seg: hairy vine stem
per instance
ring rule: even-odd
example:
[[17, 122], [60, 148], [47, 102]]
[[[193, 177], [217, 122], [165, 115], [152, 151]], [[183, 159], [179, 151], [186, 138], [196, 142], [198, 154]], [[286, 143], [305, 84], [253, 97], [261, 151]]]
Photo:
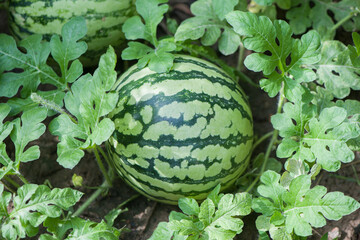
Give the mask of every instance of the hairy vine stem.
[[97, 147], [96, 146], [93, 148], [96, 159], [99, 167], [105, 179], [109, 186], [113, 185], [112, 184], [112, 180], [108, 174], [104, 166], [99, 154]]
[[[259, 180], [261, 176], [265, 171], [267, 164], [269, 158], [272, 151], [274, 145], [278, 137], [279, 132], [277, 131], [279, 130], [275, 130], [272, 132], [272, 136], [269, 143], [265, 153], [264, 160], [263, 164], [260, 170], [260, 172], [255, 179], [251, 184], [246, 190], [245, 192], [249, 192], [255, 187]], [[275, 113], [281, 113], [283, 105], [285, 100], [284, 91], [284, 85], [283, 83], [280, 91], [279, 94], [279, 100], [277, 106], [277, 112]]]

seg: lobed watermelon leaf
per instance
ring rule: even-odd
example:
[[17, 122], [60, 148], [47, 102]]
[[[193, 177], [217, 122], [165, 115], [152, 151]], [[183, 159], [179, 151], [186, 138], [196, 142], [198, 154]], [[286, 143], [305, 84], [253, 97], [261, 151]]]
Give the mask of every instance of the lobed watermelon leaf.
[[340, 168], [341, 162], [345, 163], [350, 162], [354, 159], [354, 154], [347, 145], [346, 142], [350, 140], [358, 137], [360, 132], [358, 122], [352, 122], [347, 119], [348, 115], [346, 109], [335, 106], [323, 109], [318, 116], [314, 114], [314, 106], [296, 102], [298, 103], [289, 103], [285, 104], [283, 113], [277, 114], [272, 117], [271, 121], [275, 129], [279, 130], [279, 134], [284, 138], [278, 147], [277, 152], [277, 156], [283, 158], [289, 157], [309, 162], [314, 161], [328, 171], [336, 171]]
[[218, 0], [201, 0], [194, 2], [191, 6], [191, 11], [195, 16], [187, 19], [180, 24], [175, 34], [175, 41], [184, 41], [188, 39], [195, 40], [200, 38], [203, 46], [210, 46], [214, 44], [218, 41], [218, 47], [220, 52], [225, 55], [230, 55], [236, 51], [241, 43], [240, 38], [226, 22], [225, 19], [226, 14], [232, 11], [239, 2], [239, 0], [224, 1]]
[[[21, 117], [9, 122], [1, 123], [10, 111], [10, 107], [6, 104], [0, 104], [0, 113], [1, 111], [0, 120], [0, 163], [3, 165], [0, 170], [0, 179], [9, 174], [19, 174], [20, 163], [32, 161], [38, 159], [40, 155], [40, 151], [39, 146], [35, 145], [27, 147], [30, 142], [39, 138], [45, 131], [45, 125], [40, 123], [46, 118], [47, 112], [45, 108], [33, 108], [24, 112]], [[15, 159], [11, 160], [6, 151], [6, 146], [3, 140], [9, 135], [15, 147]]]
[[[346, 196], [340, 192], [333, 192], [327, 193], [326, 187], [320, 186], [316, 186], [310, 189], [311, 183], [311, 175], [301, 175], [293, 179], [290, 184], [288, 190], [279, 183], [280, 175], [272, 171], [267, 171], [262, 175], [260, 179], [262, 183], [258, 188], [258, 192], [263, 197], [254, 198], [252, 202], [252, 207], [254, 211], [263, 214], [257, 222], [258, 229], [264, 231], [270, 231], [272, 238], [279, 234], [285, 237], [285, 239], [289, 239], [288, 235], [294, 233], [298, 236], [310, 236], [312, 233], [312, 227], [323, 227], [326, 223], [325, 218], [331, 220], [338, 220], [343, 216], [351, 213], [359, 208], [360, 204], [353, 198]], [[285, 228], [283, 225], [285, 222]]]
[[73, 240], [77, 239], [92, 240], [104, 239], [115, 240], [119, 239], [121, 233], [121, 229], [118, 229], [109, 225], [104, 221], [102, 221], [99, 223], [77, 217], [73, 217], [73, 218], [62, 220], [59, 218], [47, 218], [44, 223], [44, 225], [47, 229], [48, 232], [52, 233], [52, 235], [48, 234], [42, 234], [39, 239], [42, 240], [53, 240], [58, 239]]
[[138, 68], [143, 68], [148, 65], [151, 70], [161, 73], [169, 71], [173, 64], [174, 57], [172, 53], [176, 48], [173, 38], [167, 38], [159, 40], [157, 38], [157, 27], [162, 20], [169, 7], [167, 4], [168, 0], [138, 0], [136, 3], [136, 9], [140, 16], [134, 16], [128, 19], [124, 24], [122, 29], [125, 34], [125, 37], [129, 40], [143, 39], [151, 43], [155, 48], [150, 47], [142, 43], [129, 41], [127, 48], [122, 52], [121, 58], [125, 60], [131, 60], [138, 59]]
[[[69, 62], [77, 58], [87, 50], [86, 43], [77, 41], [84, 36], [86, 32], [86, 24], [84, 18], [74, 18], [64, 25], [62, 32], [63, 36], [61, 41], [59, 36], [53, 36], [50, 42], [42, 41], [42, 35], [32, 35], [20, 42], [18, 46], [13, 38], [4, 34], [0, 34], [0, 86], [0, 96], [11, 97], [15, 96], [21, 86], [21, 98], [28, 98], [31, 92], [36, 92], [40, 83], [54, 85], [59, 90], [67, 90], [67, 82], [72, 82], [80, 76], [83, 72], [81, 63], [77, 60], [73, 61], [68, 69]], [[55, 60], [59, 64], [61, 71], [61, 76], [58, 76], [52, 68], [47, 63], [50, 53]], [[13, 70], [22, 70], [20, 71], [11, 71]]]
[[[4, 185], [0, 183], [0, 199], [1, 235], [6, 239], [11, 239], [24, 238], [27, 236], [35, 236], [38, 231], [38, 226], [44, 222], [48, 218], [54, 218], [58, 217], [62, 214], [62, 210], [66, 210], [78, 202], [82, 195], [81, 192], [68, 188], [61, 189], [55, 188], [51, 190], [45, 185], [26, 184], [17, 189], [17, 195], [12, 197], [10, 193], [4, 191]], [[12, 210], [8, 212], [8, 207], [11, 201], [12, 199], [13, 206]]]
[[[249, 12], [233, 11], [226, 16], [227, 20], [234, 29], [234, 31], [240, 35], [245, 37], [243, 41], [244, 47], [255, 52], [246, 57], [244, 64], [249, 69], [256, 72], [263, 72], [266, 78], [260, 81], [260, 86], [268, 93], [270, 97], [274, 97], [280, 90], [283, 83], [285, 86], [285, 97], [291, 94], [292, 89], [303, 82], [310, 82], [316, 79], [316, 75], [311, 69], [304, 69], [304, 64], [316, 64], [320, 59], [320, 37], [318, 33], [314, 31], [310, 31], [302, 36], [301, 39], [292, 39], [292, 31], [290, 27], [285, 21], [275, 19], [274, 24], [268, 17], [262, 16], [258, 16]], [[287, 65], [287, 59], [291, 56], [291, 62]]]
[[237, 217], [249, 215], [251, 211], [251, 195], [247, 193], [227, 194], [220, 194], [220, 185], [218, 185], [199, 206], [195, 199], [189, 198], [183, 198], [179, 199], [179, 207], [185, 214], [175, 212], [171, 212], [168, 223], [162, 222], [157, 228], [150, 239], [158, 239], [155, 237], [161, 237], [161, 239], [217, 239], [222, 240], [231, 239], [242, 231], [243, 221]]
[[356, 90], [360, 90], [360, 80], [358, 75], [360, 74], [360, 65], [356, 66], [352, 62], [349, 50], [344, 44], [339, 41], [325, 41], [322, 43], [321, 54], [321, 60], [314, 64], [309, 63], [307, 67], [310, 68], [316, 69], [317, 80], [320, 84], [324, 84], [325, 88], [331, 92], [335, 97], [342, 99], [346, 97], [350, 94], [350, 89]]
[[106, 54], [101, 57], [98, 68], [95, 72], [93, 76], [89, 74], [83, 76], [74, 83], [71, 88], [71, 92], [67, 93], [64, 99], [66, 109], [76, 118], [76, 120], [68, 114], [64, 113], [57, 117], [50, 123], [49, 128], [52, 134], [59, 136], [60, 142], [58, 145], [58, 160], [59, 164], [67, 168], [73, 168], [80, 160], [84, 155], [83, 150], [101, 144], [109, 138], [115, 129], [114, 123], [110, 119], [105, 117], [110, 112], [115, 108], [119, 96], [111, 90], [117, 78], [117, 74], [114, 69], [116, 64], [116, 56], [113, 48], [110, 46]]
[[335, 32], [331, 29], [336, 23], [349, 16], [350, 20], [346, 21], [342, 26], [347, 31], [352, 31], [355, 29], [359, 29], [360, 25], [360, 17], [355, 13], [359, 13], [360, 4], [358, 1], [344, 0], [339, 2], [330, 0], [323, 1], [315, 0], [291, 0], [291, 8], [287, 11], [286, 16], [295, 34], [301, 34], [311, 27], [316, 30], [326, 39], [333, 39]]

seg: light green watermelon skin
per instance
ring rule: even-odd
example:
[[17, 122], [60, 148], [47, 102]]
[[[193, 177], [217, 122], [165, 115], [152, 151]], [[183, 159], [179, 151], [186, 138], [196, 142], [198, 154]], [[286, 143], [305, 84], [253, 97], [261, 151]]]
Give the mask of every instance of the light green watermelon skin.
[[117, 128], [108, 143], [108, 148], [114, 165], [118, 172], [126, 182], [139, 192], [151, 199], [170, 204], [177, 204], [179, 197], [193, 197], [198, 200], [203, 200], [215, 186], [221, 182], [223, 189], [232, 185], [237, 178], [243, 173], [248, 164], [251, 152], [253, 137], [253, 126], [252, 115], [245, 95], [237, 83], [218, 67], [206, 61], [189, 56], [177, 55], [175, 59], [173, 69], [168, 73], [154, 73], [149, 68], [139, 69], [134, 66], [121, 76], [115, 85], [120, 99], [116, 108], [110, 115]]
[[131, 16], [135, 14], [135, 7], [134, 0], [43, 0], [39, 1], [35, 0], [10, 0], [9, 7], [9, 22], [10, 30], [18, 41], [30, 35], [35, 33], [44, 35], [45, 39], [49, 40], [52, 34], [61, 34], [61, 29], [63, 25], [73, 17], [78, 16], [82, 16], [86, 19], [88, 31], [86, 36], [83, 40], [87, 42], [88, 46], [88, 51], [82, 59], [83, 63], [88, 66], [97, 64], [100, 55], [104, 53], [110, 44], [115, 48], [119, 47], [124, 44], [125, 38], [122, 29], [123, 23]]

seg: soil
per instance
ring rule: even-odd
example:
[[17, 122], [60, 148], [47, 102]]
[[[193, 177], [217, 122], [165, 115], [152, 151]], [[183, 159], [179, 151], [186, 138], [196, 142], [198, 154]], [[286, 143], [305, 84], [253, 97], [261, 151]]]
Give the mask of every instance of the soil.
[[[78, 165], [72, 170], [64, 169], [56, 162], [57, 156], [57, 138], [53, 136], [47, 131], [35, 144], [39, 145], [41, 150], [41, 156], [39, 160], [21, 165], [21, 171], [31, 183], [42, 184], [48, 180], [54, 188], [73, 187], [71, 180], [74, 173], [83, 177], [83, 186], [99, 186], [103, 179], [92, 153], [87, 153]], [[178, 207], [155, 202], [147, 199], [143, 196], [139, 196], [125, 205], [127, 211], [121, 214], [115, 222], [115, 226], [119, 228], [125, 227], [130, 230], [121, 235], [121, 239], [127, 239], [140, 240], [149, 238], [159, 222], [168, 220], [168, 216], [171, 211], [179, 211]], [[336, 175], [322, 172], [318, 178], [318, 184], [325, 186], [331, 191], [339, 191], [360, 201], [360, 184], [356, 180], [360, 173], [359, 154], [357, 153], [354, 162], [344, 165]], [[244, 82], [239, 83], [248, 95], [254, 118], [254, 130], [256, 135], [260, 136], [272, 130], [270, 118], [276, 111], [277, 98], [270, 98], [262, 90], [255, 88]], [[105, 214], [137, 193], [118, 177], [113, 186], [106, 195], [100, 197], [80, 216], [99, 222]], [[356, 212], [337, 221], [329, 221], [325, 227], [318, 229], [314, 229], [312, 239], [320, 239], [324, 233], [329, 232], [329, 239], [335, 238], [351, 240], [360, 239], [360, 211]], [[252, 214], [243, 219], [245, 223], [244, 231], [235, 239], [257, 239], [257, 232], [254, 226], [256, 214]], [[180, 20], [189, 17], [189, 1], [170, 1], [174, 16]], [[0, 9], [0, 33], [8, 33], [6, 12]], [[80, 205], [94, 190], [86, 187], [82, 187], [78, 189], [86, 194], [81, 200]], [[256, 82], [260, 79], [260, 75], [250, 72], [244, 72]], [[225, 59], [229, 64], [236, 65], [236, 59], [231, 56]], [[266, 142], [258, 147], [257, 151], [265, 151]]]

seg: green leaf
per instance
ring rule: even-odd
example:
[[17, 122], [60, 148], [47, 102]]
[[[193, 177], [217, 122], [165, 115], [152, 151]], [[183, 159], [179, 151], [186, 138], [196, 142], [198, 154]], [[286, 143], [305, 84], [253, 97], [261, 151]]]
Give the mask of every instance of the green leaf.
[[118, 95], [111, 91], [112, 87], [116, 80], [117, 74], [115, 70], [116, 56], [112, 47], [109, 47], [107, 53], [102, 56], [98, 67], [93, 76], [89, 74], [83, 76], [74, 83], [71, 88], [71, 92], [67, 93], [64, 99], [66, 108], [76, 119], [76, 120], [67, 114], [62, 114], [51, 122], [49, 128], [52, 134], [59, 136], [60, 142], [58, 145], [58, 157], [57, 161], [63, 166], [67, 168], [73, 168], [80, 160], [84, 154], [83, 150], [90, 147], [101, 144], [110, 137], [115, 128], [113, 122], [109, 119], [105, 117], [108, 113], [112, 111], [116, 104], [118, 99]]
[[[0, 180], [7, 174], [18, 174], [20, 163], [31, 161], [38, 159], [40, 155], [39, 147], [36, 145], [29, 147], [27, 146], [30, 142], [39, 138], [45, 131], [45, 125], [41, 123], [46, 117], [47, 113], [46, 109], [37, 107], [28, 110], [23, 113], [21, 117], [16, 119], [11, 122], [2, 122], [9, 113], [10, 109], [9, 105], [1, 103], [0, 106], [0, 163], [2, 166], [0, 169]], [[9, 135], [15, 147], [15, 157], [14, 161], [8, 156], [5, 143], [1, 142]]]
[[[249, 69], [256, 72], [262, 71], [266, 78], [260, 81], [261, 88], [268, 92], [270, 97], [274, 97], [280, 89], [283, 82], [285, 85], [285, 94], [287, 97], [290, 91], [301, 83], [315, 80], [316, 76], [312, 70], [308, 69], [304, 69], [303, 65], [317, 63], [320, 59], [320, 35], [313, 30], [303, 35], [299, 41], [292, 38], [292, 31], [289, 25], [285, 21], [279, 20], [272, 22], [268, 17], [262, 16], [258, 16], [249, 12], [233, 11], [227, 15], [226, 19], [233, 27], [235, 32], [245, 37], [243, 41], [244, 47], [255, 52], [246, 57], [244, 64]], [[291, 56], [291, 62], [287, 66], [287, 58]], [[275, 71], [277, 69], [281, 72]]]
[[[42, 42], [42, 35], [33, 35], [23, 40], [19, 43], [19, 47], [23, 47], [26, 51], [26, 53], [21, 52], [18, 48], [14, 39], [8, 35], [0, 34], [0, 85], [2, 86], [0, 89], [0, 96], [13, 97], [18, 91], [21, 86], [23, 87], [21, 91], [22, 97], [27, 97], [30, 93], [35, 91], [40, 83], [43, 82], [51, 83], [56, 86], [60, 86], [62, 85], [57, 75], [46, 63], [47, 60], [50, 53], [50, 47], [48, 42]], [[9, 72], [14, 69], [21, 69], [24, 71], [19, 73]]]
[[354, 158], [354, 154], [348, 147], [345, 142], [349, 140], [346, 134], [340, 134], [335, 130], [347, 124], [344, 120], [345, 120], [347, 116], [346, 110], [342, 108], [336, 107], [332, 107], [330, 108], [326, 108], [320, 113], [319, 120], [314, 118], [309, 121], [309, 133], [305, 135], [303, 139], [304, 143], [309, 145], [311, 150], [316, 158], [317, 163], [321, 165], [325, 170], [330, 171], [337, 171], [340, 167], [340, 162], [346, 163], [351, 162]]
[[135, 16], [128, 19], [124, 24], [122, 29], [127, 39], [132, 40], [143, 39], [151, 43], [156, 48], [152, 48], [144, 44], [136, 42], [129, 42], [128, 47], [123, 51], [121, 56], [125, 60], [130, 60], [139, 59], [137, 67], [142, 68], [148, 65], [151, 70], [158, 72], [165, 72], [170, 70], [173, 64], [174, 56], [170, 53], [176, 49], [176, 46], [172, 37], [158, 41], [156, 34], [157, 26], [162, 20], [169, 7], [168, 5], [162, 3], [167, 3], [167, 0], [138, 0], [136, 3], [136, 9], [140, 16]]
[[309, 67], [316, 69], [318, 80], [317, 80], [320, 84], [324, 84], [326, 89], [332, 92], [333, 95], [338, 98], [344, 98], [349, 95], [351, 89], [356, 90], [360, 90], [360, 82], [359, 78], [360, 70], [360, 66], [354, 66], [351, 61], [348, 48], [342, 43], [338, 41], [326, 41], [322, 43], [321, 56], [321, 60], [316, 64], [310, 64]]
[[13, 124], [12, 124], [8, 122], [3, 123], [4, 119], [7, 117], [10, 112], [11, 109], [9, 105], [4, 103], [0, 103], [0, 143], [10, 134], [13, 128]]
[[198, 216], [200, 221], [204, 223], [205, 226], [207, 226], [211, 223], [213, 215], [214, 215], [215, 211], [215, 205], [213, 201], [210, 199], [208, 198], [204, 200], [200, 206], [200, 210]]
[[[261, 219], [257, 220], [257, 224], [262, 231], [266, 231], [269, 229], [272, 239], [291, 239], [290, 236], [293, 232], [298, 236], [310, 236], [312, 233], [312, 227], [323, 227], [326, 223], [326, 219], [333, 220], [338, 220], [343, 216], [349, 214], [358, 209], [360, 205], [355, 199], [345, 196], [340, 192], [335, 192], [327, 193], [326, 187], [320, 186], [316, 186], [311, 189], [311, 175], [300, 175], [292, 180], [287, 190], [279, 184], [280, 175], [274, 172], [268, 171], [262, 175], [267, 177], [261, 180], [263, 184], [259, 186], [259, 192], [263, 197], [254, 199], [252, 204], [255, 211], [264, 215]], [[282, 222], [285, 217], [285, 228]], [[269, 212], [269, 208], [277, 209]], [[279, 204], [279, 197], [283, 203]]]
[[103, 221], [99, 223], [88, 220], [82, 219], [78, 217], [63, 220], [59, 218], [47, 218], [45, 222], [44, 221], [44, 226], [47, 227], [47, 231], [53, 234], [53, 236], [44, 236], [44, 239], [64, 239], [64, 234], [67, 240], [96, 240], [101, 239], [118, 240], [121, 233], [121, 230], [115, 228], [110, 226]]
[[204, 231], [207, 233], [210, 239], [231, 239], [237, 234], [241, 233], [243, 225], [242, 220], [236, 217], [249, 215], [251, 211], [251, 195], [247, 193], [238, 193], [234, 195], [232, 194], [226, 194], [220, 199], [217, 210], [214, 216], [210, 225], [206, 227]]
[[[295, 34], [300, 34], [304, 33], [307, 29], [311, 27], [321, 33], [322, 36], [329, 36], [326, 38], [331, 38], [334, 36], [334, 32], [330, 32], [330, 30], [335, 24], [337, 22], [343, 19], [352, 13], [355, 9], [360, 7], [360, 3], [356, 1], [348, 0], [344, 0], [339, 2], [328, 0], [324, 1], [308, 0], [292, 0], [291, 3], [292, 8], [287, 11], [286, 16]], [[351, 21], [347, 21], [341, 26], [347, 31], [353, 31], [353, 29], [359, 29], [360, 24], [360, 20], [359, 16], [354, 15]]]
[[186, 214], [191, 216], [192, 215], [198, 215], [200, 210], [199, 206], [196, 200], [192, 198], [180, 198], [178, 202], [179, 208]]
[[[75, 81], [83, 72], [81, 63], [75, 59], [85, 52], [87, 47], [85, 42], [78, 42], [86, 33], [86, 24], [84, 19], [78, 17], [72, 19], [62, 27], [62, 41], [59, 36], [54, 35], [49, 43], [42, 40], [42, 35], [32, 35], [22, 40], [17, 47], [15, 40], [11, 37], [4, 34], [0, 34], [0, 83], [2, 87], [0, 90], [0, 96], [13, 97], [18, 91], [22, 85], [21, 97], [25, 98], [29, 96], [31, 92], [36, 92], [40, 83], [45, 83], [53, 85], [59, 90], [63, 90], [67, 89], [67, 83]], [[55, 61], [60, 65], [61, 76], [58, 76], [52, 68], [46, 64], [50, 51]], [[22, 69], [22, 72], [9, 72], [15, 69]], [[25, 49], [25, 53], [19, 50], [18, 46]], [[71, 60], [75, 60], [69, 67], [68, 65]]]
[[312, 227], [321, 227], [327, 224], [325, 218], [331, 220], [339, 220], [342, 216], [347, 215], [358, 209], [360, 205], [358, 202], [350, 197], [344, 196], [344, 194], [340, 192], [336, 192], [326, 193], [326, 188], [322, 186], [316, 186], [310, 190], [311, 181], [310, 176], [304, 175], [296, 178], [291, 182], [289, 190], [284, 196], [284, 200], [287, 204], [284, 213], [286, 220], [285, 227], [287, 232], [290, 233], [294, 230], [295, 234], [299, 236], [308, 236], [312, 234]]
[[[174, 231], [169, 228], [167, 222], [160, 222], [157, 226], [150, 238], [147, 240], [156, 240], [160, 239], [165, 240], [171, 240], [173, 236], [174, 232]], [[185, 239], [188, 237], [183, 236], [183, 239]]]
[[194, 2], [191, 6], [191, 11], [195, 16], [187, 19], [180, 24], [175, 34], [175, 41], [184, 41], [188, 39], [194, 40], [201, 39], [201, 43], [206, 46], [214, 45], [219, 39], [219, 50], [222, 54], [227, 55], [234, 53], [238, 48], [240, 44], [240, 37], [229, 27], [224, 19], [225, 19], [225, 15], [232, 11], [239, 1], [237, 0], [222, 1], [218, 0], [201, 0]]
[[79, 58], [82, 54], [86, 52], [87, 46], [85, 42], [77, 42], [86, 35], [87, 29], [85, 19], [82, 17], [75, 17], [68, 22], [63, 25], [61, 34], [62, 40], [61, 42], [59, 35], [53, 35], [50, 42], [51, 54], [55, 61], [59, 64], [62, 75], [62, 83], [64, 84], [75, 81], [82, 73], [82, 66], [78, 59], [71, 64], [69, 71], [68, 69], [68, 65], [70, 61]]
[[[27, 236], [32, 236], [37, 233], [37, 227], [48, 217], [52, 218], [61, 216], [62, 210], [66, 210], [75, 204], [81, 198], [82, 193], [69, 188], [60, 189], [56, 188], [51, 190], [45, 185], [26, 184], [17, 189], [17, 195], [13, 197], [13, 209], [10, 213], [6, 214], [1, 227], [2, 236], [7, 239], [25, 238]], [[1, 194], [1, 204], [3, 208], [10, 200], [10, 194]]]

